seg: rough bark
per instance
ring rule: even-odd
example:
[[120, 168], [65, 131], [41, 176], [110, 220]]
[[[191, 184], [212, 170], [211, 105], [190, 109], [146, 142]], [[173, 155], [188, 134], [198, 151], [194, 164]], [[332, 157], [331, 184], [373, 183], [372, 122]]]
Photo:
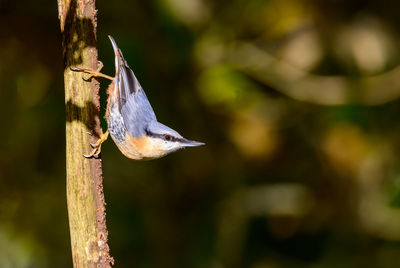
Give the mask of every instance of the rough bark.
[[97, 80], [87, 82], [82, 79], [83, 73], [71, 71], [70, 66], [83, 66], [96, 69], [97, 65], [96, 32], [97, 23], [96, 18], [95, 0], [58, 0], [58, 9], [63, 42], [65, 93], [66, 115], [66, 177], [68, 211], [72, 254], [74, 267], [111, 267], [113, 260], [109, 253], [109, 248], [107, 242], [108, 233], [106, 227], [101, 159], [86, 159], [82, 155], [91, 151], [90, 142], [94, 143], [99, 136], [100, 131], [99, 110], [99, 85]]

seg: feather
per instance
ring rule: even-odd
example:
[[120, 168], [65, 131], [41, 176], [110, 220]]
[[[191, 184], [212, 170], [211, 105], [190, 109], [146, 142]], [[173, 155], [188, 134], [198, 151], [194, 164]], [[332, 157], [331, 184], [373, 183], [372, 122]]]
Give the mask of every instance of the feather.
[[153, 121], [157, 121], [154, 111], [150, 104], [144, 91], [136, 77], [124, 58], [121, 51], [116, 44], [113, 38], [109, 36], [113, 46], [116, 57], [115, 63], [116, 65], [116, 70], [115, 85], [117, 86], [119, 95], [118, 102], [120, 111], [127, 129], [133, 137], [140, 137], [146, 134], [146, 127]]

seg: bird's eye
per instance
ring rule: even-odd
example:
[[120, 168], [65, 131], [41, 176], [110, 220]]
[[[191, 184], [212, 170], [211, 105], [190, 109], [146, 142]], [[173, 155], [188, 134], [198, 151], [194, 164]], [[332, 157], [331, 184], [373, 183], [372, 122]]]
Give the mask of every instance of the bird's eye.
[[172, 136], [168, 135], [164, 135], [164, 139], [167, 141], [171, 141], [172, 140]]

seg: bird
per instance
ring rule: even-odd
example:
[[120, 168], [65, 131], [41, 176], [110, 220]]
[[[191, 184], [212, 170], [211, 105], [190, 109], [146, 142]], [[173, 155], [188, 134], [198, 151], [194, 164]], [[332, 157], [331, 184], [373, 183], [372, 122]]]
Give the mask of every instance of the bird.
[[97, 158], [101, 152], [101, 145], [110, 135], [113, 140], [121, 152], [128, 158], [136, 160], [148, 160], [160, 158], [168, 154], [187, 147], [194, 147], [204, 145], [204, 143], [186, 139], [173, 129], [159, 122], [156, 117], [155, 113], [143, 89], [131, 68], [128, 65], [114, 39], [109, 35], [110, 40], [115, 54], [115, 76], [111, 77], [100, 72], [103, 66], [100, 61], [97, 70], [80, 67], [71, 67], [72, 71], [82, 72], [90, 75], [84, 80], [89, 80], [94, 77], [102, 77], [112, 81], [107, 90], [108, 97], [105, 118], [107, 122], [108, 128], [106, 132], [101, 131], [100, 137], [95, 144], [91, 144], [93, 150], [83, 157], [90, 158]]

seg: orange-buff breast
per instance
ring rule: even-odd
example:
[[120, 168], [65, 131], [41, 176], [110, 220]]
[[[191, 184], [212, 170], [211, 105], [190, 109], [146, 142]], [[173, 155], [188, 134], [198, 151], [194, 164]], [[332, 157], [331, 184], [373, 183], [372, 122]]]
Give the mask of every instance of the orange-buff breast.
[[147, 160], [151, 159], [158, 158], [164, 155], [163, 149], [155, 143], [154, 144], [153, 139], [146, 136], [143, 136], [139, 138], [132, 137], [132, 136], [128, 134], [124, 142], [117, 144], [121, 152], [127, 157], [136, 160]]

